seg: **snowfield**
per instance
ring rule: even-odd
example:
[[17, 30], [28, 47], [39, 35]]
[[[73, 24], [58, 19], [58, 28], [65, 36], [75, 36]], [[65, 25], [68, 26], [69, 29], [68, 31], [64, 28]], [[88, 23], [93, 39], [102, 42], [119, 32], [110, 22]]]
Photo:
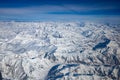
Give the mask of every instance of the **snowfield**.
[[86, 23], [72, 22], [20, 22], [0, 22], [0, 72], [2, 75], [3, 80], [120, 80], [120, 24], [103, 24], [84, 22]]

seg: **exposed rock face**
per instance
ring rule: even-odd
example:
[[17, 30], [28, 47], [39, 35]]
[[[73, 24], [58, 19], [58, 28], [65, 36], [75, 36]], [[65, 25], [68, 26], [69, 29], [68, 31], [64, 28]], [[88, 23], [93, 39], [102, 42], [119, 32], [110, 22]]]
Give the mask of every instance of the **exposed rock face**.
[[[47, 79], [45, 80], [55, 80], [59, 79], [68, 80], [87, 80], [85, 79], [90, 80], [102, 80], [104, 79], [107, 80], [105, 79], [110, 80], [119, 80], [120, 76], [119, 78], [119, 72], [120, 66], [116, 66], [104, 65], [93, 65], [77, 64], [67, 64], [63, 65], [64, 64], [60, 65], [56, 65], [51, 68], [47, 76]], [[118, 72], [115, 72], [116, 71]]]
[[0, 80], [2, 80], [2, 75], [0, 71]]
[[76, 23], [72, 22], [70, 23], [66, 23], [44, 22], [38, 23], [40, 22], [29, 23], [31, 22], [0, 22], [1, 26], [0, 27], [0, 72], [1, 72], [0, 76], [0, 80], [3, 78], [3, 80], [120, 80], [120, 35], [119, 31], [116, 31], [120, 28], [116, 26], [118, 25], [111, 25], [114, 26], [102, 24], [86, 23]]

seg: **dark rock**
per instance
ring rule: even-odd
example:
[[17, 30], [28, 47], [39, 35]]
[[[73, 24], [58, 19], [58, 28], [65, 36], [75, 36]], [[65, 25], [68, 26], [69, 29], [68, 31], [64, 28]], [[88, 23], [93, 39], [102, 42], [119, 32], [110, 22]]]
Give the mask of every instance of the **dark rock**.
[[2, 80], [2, 75], [0, 71], [0, 80]]
[[93, 49], [94, 50], [103, 48], [107, 47], [107, 46], [110, 42], [110, 40], [106, 38], [105, 37], [104, 42], [101, 42], [94, 46]]

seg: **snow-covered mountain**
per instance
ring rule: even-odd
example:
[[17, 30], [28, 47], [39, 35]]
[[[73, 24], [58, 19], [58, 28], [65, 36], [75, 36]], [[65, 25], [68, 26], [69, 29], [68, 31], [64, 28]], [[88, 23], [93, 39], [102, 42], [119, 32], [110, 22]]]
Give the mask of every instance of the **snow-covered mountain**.
[[72, 22], [19, 22], [0, 22], [0, 72], [2, 75], [3, 80], [120, 80], [120, 25], [118, 24], [103, 24], [84, 22], [86, 23]]

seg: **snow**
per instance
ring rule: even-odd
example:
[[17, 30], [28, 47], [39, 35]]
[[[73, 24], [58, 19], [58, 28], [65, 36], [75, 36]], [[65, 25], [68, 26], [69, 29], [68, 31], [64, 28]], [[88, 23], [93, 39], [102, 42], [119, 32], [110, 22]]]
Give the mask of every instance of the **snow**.
[[120, 41], [120, 35], [119, 31], [116, 31], [120, 28], [119, 27], [115, 27], [113, 26], [118, 26], [113, 24], [111, 28], [109, 25], [103, 24], [84, 22], [85, 23], [73, 22], [20, 22], [0, 22], [1, 26], [0, 27], [0, 72], [2, 73], [2, 77], [5, 79], [16, 80], [99, 80], [103, 79], [108, 80], [114, 80], [112, 79], [119, 80], [120, 78]]

